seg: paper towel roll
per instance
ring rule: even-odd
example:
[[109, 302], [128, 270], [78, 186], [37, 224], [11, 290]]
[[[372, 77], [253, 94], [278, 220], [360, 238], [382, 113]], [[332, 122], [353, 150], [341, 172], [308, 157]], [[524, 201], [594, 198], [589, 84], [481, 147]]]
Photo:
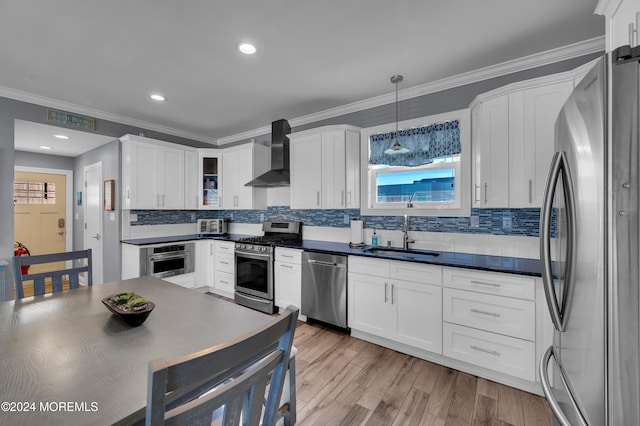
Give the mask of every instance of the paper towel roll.
[[351, 230], [351, 244], [354, 245], [363, 244], [363, 220], [350, 220]]

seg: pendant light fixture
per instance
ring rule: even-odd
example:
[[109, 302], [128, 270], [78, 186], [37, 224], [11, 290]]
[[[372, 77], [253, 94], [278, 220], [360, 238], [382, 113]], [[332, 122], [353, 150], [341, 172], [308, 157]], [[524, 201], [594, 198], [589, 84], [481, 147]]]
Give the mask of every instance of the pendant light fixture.
[[395, 75], [390, 78], [391, 82], [395, 84], [396, 100], [396, 123], [395, 142], [393, 146], [389, 148], [384, 151], [385, 154], [395, 154], [406, 153], [411, 150], [401, 146], [399, 142], [398, 121], [399, 121], [398, 114], [398, 83], [404, 80], [402, 75]]

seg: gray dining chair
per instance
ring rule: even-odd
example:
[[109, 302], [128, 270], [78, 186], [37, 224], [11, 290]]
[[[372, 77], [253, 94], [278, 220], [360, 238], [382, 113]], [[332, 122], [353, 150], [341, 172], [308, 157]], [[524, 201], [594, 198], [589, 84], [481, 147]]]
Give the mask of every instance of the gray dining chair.
[[[225, 426], [254, 425], [274, 426], [283, 416], [286, 424], [294, 424], [295, 412], [291, 413], [292, 403], [281, 399], [291, 359], [292, 345], [299, 309], [290, 305], [282, 314], [266, 325], [246, 335], [229, 342], [168, 361], [158, 360], [150, 362], [147, 393], [146, 425], [159, 425], [211, 424], [216, 421]], [[295, 384], [295, 368], [289, 374], [289, 380]], [[289, 391], [291, 399], [295, 399], [295, 391]]]
[[[21, 299], [25, 297], [24, 292], [26, 282], [33, 281], [33, 286], [34, 296], [46, 294], [47, 290], [46, 284], [51, 283], [51, 292], [55, 293], [63, 290], [63, 279], [67, 278], [69, 285], [69, 289], [77, 289], [80, 285], [79, 275], [87, 271], [87, 286], [92, 286], [92, 252], [90, 248], [86, 250], [28, 256], [13, 256], [13, 263], [15, 280], [16, 298]], [[29, 267], [34, 265], [38, 265], [71, 261], [73, 265], [79, 261], [83, 261], [81, 266], [73, 266], [70, 268], [31, 274], [30, 273], [22, 274], [23, 267]]]

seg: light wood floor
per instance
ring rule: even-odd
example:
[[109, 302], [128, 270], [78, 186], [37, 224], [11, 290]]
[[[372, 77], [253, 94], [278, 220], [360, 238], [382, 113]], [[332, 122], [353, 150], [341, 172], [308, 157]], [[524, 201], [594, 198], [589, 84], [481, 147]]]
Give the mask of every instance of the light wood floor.
[[551, 425], [551, 414], [543, 397], [528, 393], [387, 349], [320, 326], [299, 322], [293, 344], [297, 347], [297, 381], [298, 425], [304, 425], [516, 425]]
[[[32, 281], [29, 281], [24, 284], [23, 289], [25, 297], [30, 297], [34, 295], [34, 293]], [[51, 279], [45, 279], [45, 294], [52, 293], [52, 286]], [[67, 279], [63, 279], [62, 283], [63, 285], [63, 291], [69, 290], [69, 283]], [[16, 297], [15, 288], [14, 290], [14, 300]]]

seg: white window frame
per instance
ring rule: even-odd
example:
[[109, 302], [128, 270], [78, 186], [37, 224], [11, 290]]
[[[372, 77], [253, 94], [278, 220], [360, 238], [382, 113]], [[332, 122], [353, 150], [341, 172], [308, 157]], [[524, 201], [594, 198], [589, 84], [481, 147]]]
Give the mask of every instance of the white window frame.
[[395, 131], [396, 122], [373, 127], [361, 129], [361, 215], [380, 216], [394, 216], [407, 214], [413, 216], [468, 217], [471, 212], [471, 169], [472, 157], [470, 136], [471, 132], [470, 111], [469, 108], [455, 111], [398, 122], [399, 129], [405, 129], [413, 127], [421, 127], [446, 121], [459, 120], [461, 152], [459, 162], [448, 162], [433, 164], [426, 168], [450, 167], [453, 163], [456, 170], [456, 203], [413, 203], [412, 208], [405, 205], [397, 205], [390, 207], [385, 203], [376, 203], [376, 174], [393, 171], [410, 170], [410, 167], [395, 167], [387, 169], [374, 169], [369, 166], [369, 137], [376, 134]]

